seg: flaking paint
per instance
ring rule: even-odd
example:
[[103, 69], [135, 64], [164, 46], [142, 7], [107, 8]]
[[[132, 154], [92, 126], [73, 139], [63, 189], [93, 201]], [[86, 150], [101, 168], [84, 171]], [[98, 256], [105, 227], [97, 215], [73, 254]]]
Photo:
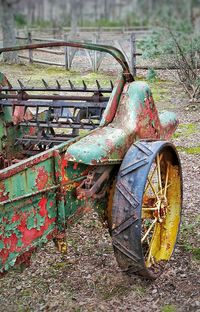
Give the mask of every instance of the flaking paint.
[[[0, 248], [1, 272], [21, 261], [29, 261], [31, 251], [41, 244], [56, 236], [58, 232], [63, 232], [68, 224], [84, 213], [88, 212], [92, 207], [102, 212], [106, 206], [106, 198], [100, 201], [91, 199], [78, 199], [76, 195], [76, 189], [87, 175], [89, 170], [94, 169], [96, 165], [108, 164], [106, 165], [120, 164], [130, 146], [138, 139], [153, 139], [168, 138], [176, 128], [177, 122], [174, 115], [170, 113], [158, 114], [150, 90], [146, 83], [138, 82], [127, 83], [123, 74], [114, 89], [107, 107], [104, 113], [100, 127], [81, 138], [77, 138], [62, 144], [0, 171], [0, 218], [1, 222], [0, 235]], [[2, 140], [5, 129], [1, 126], [5, 123], [0, 119], [1, 146], [3, 146]], [[7, 82], [5, 76], [0, 75], [0, 85]], [[14, 140], [15, 128], [11, 127], [13, 132], [6, 133]], [[12, 143], [7, 143], [7, 151], [12, 152]], [[10, 111], [4, 111], [5, 118], [11, 118]], [[32, 133], [33, 129], [26, 130]], [[30, 197], [26, 198], [28, 193]]]

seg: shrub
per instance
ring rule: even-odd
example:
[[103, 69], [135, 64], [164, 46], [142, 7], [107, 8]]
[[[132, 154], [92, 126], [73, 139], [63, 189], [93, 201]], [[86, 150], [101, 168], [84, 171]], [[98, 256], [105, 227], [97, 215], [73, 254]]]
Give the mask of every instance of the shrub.
[[140, 44], [140, 47], [143, 51], [143, 58], [154, 59], [159, 59], [162, 64], [166, 69], [173, 68], [176, 72], [175, 76], [179, 83], [180, 83], [191, 100], [192, 101], [198, 101], [200, 98], [200, 34], [193, 34], [189, 29], [185, 29], [185, 31], [173, 30], [169, 28], [159, 29], [155, 30], [149, 37], [144, 39]]
[[18, 27], [22, 27], [26, 25], [27, 23], [27, 22], [26, 18], [23, 14], [19, 13], [14, 16], [15, 22], [17, 26]]

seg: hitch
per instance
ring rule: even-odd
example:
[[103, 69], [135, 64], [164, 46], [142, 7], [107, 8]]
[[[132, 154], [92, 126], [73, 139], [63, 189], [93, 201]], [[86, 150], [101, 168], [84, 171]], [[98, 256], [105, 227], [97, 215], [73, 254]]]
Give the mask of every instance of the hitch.
[[110, 174], [113, 168], [112, 166], [100, 166], [102, 167], [97, 168], [92, 171], [89, 172], [86, 179], [84, 179], [82, 183], [78, 186], [76, 190], [77, 198], [80, 199], [88, 199], [86, 198], [100, 199], [104, 197], [106, 192], [108, 179], [109, 181]]

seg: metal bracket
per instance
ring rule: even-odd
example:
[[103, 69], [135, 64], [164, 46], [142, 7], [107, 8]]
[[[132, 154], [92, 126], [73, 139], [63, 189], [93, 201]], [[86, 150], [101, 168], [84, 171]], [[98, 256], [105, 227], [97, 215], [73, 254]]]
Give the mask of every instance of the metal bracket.
[[104, 197], [106, 192], [107, 182], [110, 176], [110, 173], [113, 168], [112, 166], [102, 166], [98, 168], [97, 168], [92, 171], [89, 172], [86, 179], [78, 186], [76, 190], [77, 198], [79, 199], [83, 199], [90, 198], [99, 199]]

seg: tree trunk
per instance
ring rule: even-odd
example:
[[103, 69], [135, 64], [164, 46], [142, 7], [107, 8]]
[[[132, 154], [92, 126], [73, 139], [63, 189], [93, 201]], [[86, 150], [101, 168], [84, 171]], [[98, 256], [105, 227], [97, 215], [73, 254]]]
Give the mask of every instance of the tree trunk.
[[108, 1], [106, 0], [104, 0], [104, 19], [107, 20], [108, 18], [108, 13], [109, 15], [108, 10]]
[[198, 6], [193, 6], [192, 13], [192, 22], [194, 30], [195, 33], [199, 34], [200, 24], [200, 10], [199, 6], [197, 7]]
[[[0, 0], [0, 7], [1, 23], [3, 35], [3, 47], [7, 47], [16, 45], [15, 30], [14, 14], [13, 3], [11, 0]], [[17, 54], [17, 52], [5, 52], [3, 56], [4, 61], [11, 63], [14, 63], [18, 61]]]
[[79, 2], [78, 0], [72, 0], [70, 1], [70, 5], [71, 9], [70, 7], [71, 27], [71, 35], [74, 36], [77, 34], [78, 18]]

